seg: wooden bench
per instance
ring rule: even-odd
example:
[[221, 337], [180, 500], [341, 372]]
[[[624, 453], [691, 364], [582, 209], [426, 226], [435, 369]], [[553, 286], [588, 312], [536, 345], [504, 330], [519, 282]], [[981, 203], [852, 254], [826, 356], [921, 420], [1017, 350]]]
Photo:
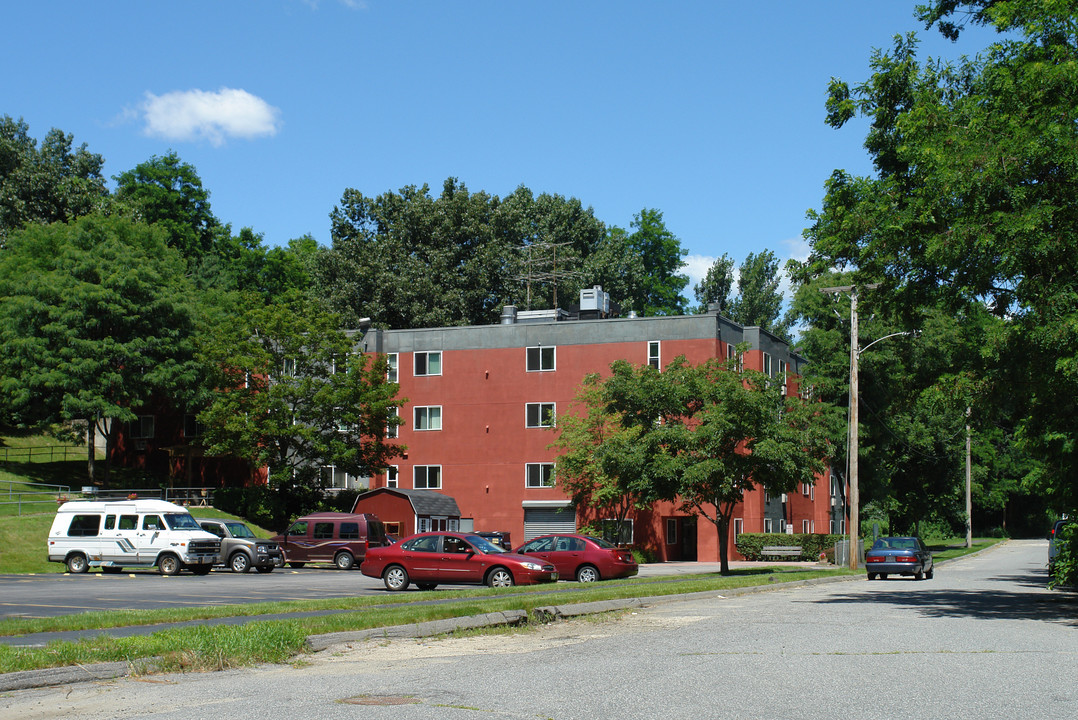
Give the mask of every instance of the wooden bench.
[[800, 557], [802, 550], [802, 546], [765, 546], [761, 548], [761, 557]]

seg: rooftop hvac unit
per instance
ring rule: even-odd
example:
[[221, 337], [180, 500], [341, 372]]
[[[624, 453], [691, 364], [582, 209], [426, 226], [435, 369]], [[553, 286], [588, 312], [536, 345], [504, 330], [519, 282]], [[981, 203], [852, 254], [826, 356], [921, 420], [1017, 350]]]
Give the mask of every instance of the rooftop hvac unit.
[[585, 311], [589, 310], [598, 311], [604, 314], [608, 314], [610, 310], [610, 295], [604, 291], [597, 285], [590, 289], [580, 289], [580, 310]]

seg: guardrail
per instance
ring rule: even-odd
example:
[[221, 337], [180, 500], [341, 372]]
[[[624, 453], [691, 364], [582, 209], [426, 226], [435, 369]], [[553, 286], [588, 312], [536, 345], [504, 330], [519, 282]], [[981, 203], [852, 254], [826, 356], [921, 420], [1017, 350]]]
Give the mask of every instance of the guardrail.
[[[54, 508], [65, 498], [71, 494], [69, 486], [38, 483], [17, 483], [8, 480], [6, 490], [0, 487], [0, 497], [7, 498], [0, 501], [0, 506], [15, 506], [17, 515], [22, 515], [24, 507], [45, 505]], [[41, 508], [37, 507], [35, 512], [42, 512]]]
[[132, 499], [160, 499], [180, 505], [196, 507], [212, 507], [213, 489], [200, 487], [160, 488], [115, 488], [101, 489], [94, 486], [82, 486], [80, 493], [72, 493], [70, 486], [7, 481], [6, 490], [1, 484], [6, 481], [0, 481], [0, 506], [15, 507], [17, 515], [22, 515], [24, 510], [36, 512], [44, 512], [41, 506], [47, 506], [51, 509], [69, 500], [80, 499], [106, 501], [120, 501]]
[[19, 462], [34, 463], [57, 462], [73, 460], [87, 460], [87, 448], [75, 446], [34, 446], [32, 447], [0, 447], [0, 462]]

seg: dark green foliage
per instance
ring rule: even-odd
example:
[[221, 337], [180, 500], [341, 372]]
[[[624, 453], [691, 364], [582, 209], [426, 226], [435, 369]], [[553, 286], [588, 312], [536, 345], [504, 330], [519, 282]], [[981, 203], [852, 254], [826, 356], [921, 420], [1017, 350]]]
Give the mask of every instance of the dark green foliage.
[[27, 123], [4, 114], [0, 119], [0, 250], [4, 245], [4, 238], [29, 222], [45, 223], [64, 222], [103, 208], [107, 202], [108, 194], [101, 172], [103, 161], [102, 156], [88, 152], [85, 144], [72, 151], [73, 138], [57, 129], [50, 130], [39, 146], [29, 135]]
[[750, 533], [743, 533], [736, 536], [735, 543], [738, 552], [748, 560], [755, 561], [770, 559], [762, 556], [761, 552], [763, 547], [782, 546], [800, 546], [802, 550], [800, 556], [796, 557], [789, 556], [789, 560], [812, 561], [819, 560], [821, 554], [833, 549], [836, 543], [848, 538], [843, 535], [821, 534]]

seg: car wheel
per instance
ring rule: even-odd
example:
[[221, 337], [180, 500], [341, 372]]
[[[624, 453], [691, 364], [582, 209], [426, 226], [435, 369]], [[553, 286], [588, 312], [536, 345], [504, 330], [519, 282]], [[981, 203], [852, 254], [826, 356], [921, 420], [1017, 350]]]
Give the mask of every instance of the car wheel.
[[869, 573], [867, 574], [867, 578], [870, 582], [871, 581], [875, 580], [877, 576], [875, 573]]
[[405, 568], [399, 565], [393, 565], [386, 569], [383, 574], [383, 579], [386, 589], [392, 591], [403, 591], [408, 587], [409, 581], [408, 573]]
[[176, 575], [180, 572], [181, 566], [179, 559], [175, 556], [170, 554], [162, 555], [158, 560], [158, 570], [161, 575], [170, 576]]
[[487, 577], [487, 584], [491, 587], [510, 587], [514, 585], [514, 580], [510, 571], [505, 568], [499, 567], [490, 571]]
[[281, 556], [275, 557], [273, 561], [275, 567], [284, 567], [285, 563], [284, 557], [282, 554]]
[[934, 566], [932, 569], [928, 570], [925, 574], [926, 579], [930, 580], [934, 578]]
[[350, 570], [354, 565], [354, 558], [349, 552], [340, 552], [335, 556], [334, 561], [337, 568], [341, 570]]
[[229, 564], [232, 571], [236, 573], [244, 573], [248, 572], [251, 566], [250, 559], [244, 552], [240, 551], [233, 554], [230, 559]]
[[880, 573], [878, 577], [882, 580], [887, 580], [888, 576], [886, 573]]
[[257, 566], [256, 568], [257, 572], [262, 573], [270, 573], [275, 569], [276, 565], [271, 565], [267, 566]]
[[576, 580], [582, 583], [599, 581], [601, 579], [599, 571], [594, 566], [586, 565], [577, 569], [576, 574]]
[[305, 562], [289, 562], [288, 565], [293, 568], [300, 569], [298, 568], [303, 568], [305, 564]]
[[918, 570], [914, 575], [914, 580], [916, 581], [920, 581], [924, 579], [924, 574], [922, 570]]
[[89, 566], [88, 561], [85, 555], [76, 553], [68, 557], [66, 561], [66, 566], [69, 573], [76, 574], [87, 573]]
[[417, 583], [417, 589], [424, 591], [434, 590], [438, 586], [433, 583]]

